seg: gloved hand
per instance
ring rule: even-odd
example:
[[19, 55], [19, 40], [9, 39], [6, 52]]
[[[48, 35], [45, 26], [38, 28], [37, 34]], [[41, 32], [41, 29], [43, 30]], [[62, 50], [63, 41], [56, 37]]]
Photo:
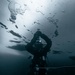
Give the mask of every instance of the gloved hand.
[[34, 35], [40, 36], [42, 34], [41, 31], [38, 30]]

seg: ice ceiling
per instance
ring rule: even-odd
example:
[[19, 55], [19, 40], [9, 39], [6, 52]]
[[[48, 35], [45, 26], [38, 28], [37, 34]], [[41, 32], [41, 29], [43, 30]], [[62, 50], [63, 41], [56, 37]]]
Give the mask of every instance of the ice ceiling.
[[51, 38], [52, 42], [53, 42], [52, 49], [54, 53], [59, 54], [63, 53], [63, 51], [70, 53], [74, 51], [75, 47], [74, 44], [75, 46], [75, 32], [74, 34], [75, 30], [75, 23], [74, 19], [75, 20], [74, 16], [75, 10], [74, 8], [75, 2], [74, 0], [70, 1], [72, 0], [65, 0], [67, 1], [63, 0], [2, 0], [0, 3], [0, 44], [4, 46], [11, 46], [19, 44], [24, 44], [24, 45], [28, 43], [32, 39], [33, 35], [37, 30], [38, 29], [39, 29], [50, 38]]
[[[12, 36], [13, 35], [19, 37], [20, 39], [18, 40], [23, 40], [23, 42], [25, 38], [26, 39], [25, 43], [26, 41], [30, 41], [30, 40], [33, 36], [33, 35], [37, 29], [45, 30], [44, 29], [46, 25], [46, 27], [49, 26], [49, 29], [51, 25], [48, 23], [46, 22], [50, 22], [56, 26], [56, 27], [57, 28], [58, 28], [57, 24], [59, 20], [58, 19], [54, 19], [54, 17], [56, 13], [52, 15], [51, 15], [50, 11], [49, 13], [48, 11], [49, 9], [52, 13], [54, 10], [54, 8], [55, 4], [54, 6], [51, 4], [55, 3], [54, 4], [56, 3], [56, 1], [52, 2], [52, 0], [48, 2], [47, 0], [39, 0], [41, 1], [37, 0], [39, 1], [35, 0], [7, 0], [8, 4], [8, 10], [10, 14], [9, 13], [8, 23], [12, 25], [8, 25], [7, 27], [7, 25], [2, 23], [1, 21], [0, 24], [2, 28], [4, 27], [7, 31], [7, 32], [12, 34], [11, 36], [9, 33], [9, 35], [8, 35], [5, 33], [4, 32], [5, 36], [8, 36], [8, 37], [7, 37], [6, 41], [7, 40], [9, 40], [9, 36], [10, 35], [10, 36], [11, 39], [14, 37]], [[10, 41], [10, 42], [21, 43], [21, 41], [14, 41], [17, 40], [15, 37], [14, 39], [16, 40], [11, 40]], [[58, 34], [58, 33], [57, 29], [55, 30], [55, 36], [59, 35]], [[48, 14], [50, 14], [51, 16], [49, 18]], [[52, 6], [54, 7], [52, 8], [48, 6]], [[45, 22], [47, 24], [44, 24], [44, 20]], [[54, 37], [54, 35], [51, 36]], [[31, 36], [31, 38], [28, 37]], [[26, 38], [27, 35], [27, 39]], [[5, 41], [4, 42], [5, 44]]]

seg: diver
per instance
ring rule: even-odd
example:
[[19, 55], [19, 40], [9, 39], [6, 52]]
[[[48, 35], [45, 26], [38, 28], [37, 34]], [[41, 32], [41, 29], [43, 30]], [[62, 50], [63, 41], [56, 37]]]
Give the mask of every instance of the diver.
[[[34, 34], [34, 36], [31, 41], [31, 42], [26, 45], [25, 47], [29, 53], [33, 54], [32, 55], [40, 57], [41, 56], [46, 56], [47, 54], [47, 52], [49, 52], [52, 45], [52, 43], [51, 39], [50, 39], [44, 34], [39, 30]], [[39, 37], [40, 37], [45, 40], [47, 44], [46, 45], [44, 48], [43, 45]]]
[[[47, 56], [47, 54], [49, 52], [52, 45], [52, 42], [51, 39], [49, 39], [48, 37], [39, 30], [34, 34], [34, 37], [32, 38], [31, 42], [26, 45], [26, 48], [28, 52], [31, 53], [33, 55], [32, 64], [31, 64], [31, 72], [30, 75], [46, 75], [45, 73], [46, 73], [46, 69], [44, 69], [43, 67], [46, 67], [46, 56]], [[45, 40], [46, 43], [46, 46], [45, 47], [41, 40], [39, 39], [42, 38], [43, 40]], [[37, 69], [35, 69], [37, 67]], [[36, 71], [38, 71], [36, 72]], [[37, 73], [37, 74], [36, 74]]]

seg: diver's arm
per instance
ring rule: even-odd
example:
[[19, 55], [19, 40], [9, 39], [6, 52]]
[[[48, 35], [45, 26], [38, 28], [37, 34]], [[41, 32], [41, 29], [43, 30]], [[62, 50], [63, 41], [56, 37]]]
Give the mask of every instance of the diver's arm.
[[49, 51], [52, 45], [52, 43], [51, 39], [50, 39], [44, 34], [42, 33], [40, 34], [41, 38], [45, 40], [47, 44], [44, 48], [44, 51], [42, 52], [47, 53]]
[[31, 41], [31, 42], [26, 45], [25, 47], [28, 52], [32, 54], [34, 54], [34, 49], [33, 45], [36, 41], [39, 36], [38, 34], [38, 30], [34, 35], [34, 36]]

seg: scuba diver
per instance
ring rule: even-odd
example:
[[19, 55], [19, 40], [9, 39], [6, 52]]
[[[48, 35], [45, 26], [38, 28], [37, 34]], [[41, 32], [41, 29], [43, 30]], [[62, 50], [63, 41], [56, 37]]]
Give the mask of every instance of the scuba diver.
[[[30, 70], [28, 75], [47, 75], [47, 72], [45, 68], [47, 66], [46, 61], [46, 57], [48, 52], [49, 52], [52, 45], [52, 43], [51, 39], [50, 39], [44, 34], [39, 30], [34, 34], [34, 36], [31, 41], [31, 42], [26, 45], [26, 47], [27, 51], [33, 55], [32, 64], [30, 66]], [[40, 36], [44, 41], [45, 39], [46, 45], [45, 47], [44, 45], [40, 39]]]

